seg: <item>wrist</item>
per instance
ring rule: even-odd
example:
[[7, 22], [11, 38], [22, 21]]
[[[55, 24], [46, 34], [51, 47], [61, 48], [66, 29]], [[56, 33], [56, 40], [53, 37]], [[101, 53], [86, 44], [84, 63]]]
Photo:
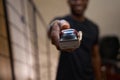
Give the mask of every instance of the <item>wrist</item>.
[[51, 38], [51, 33], [56, 31], [57, 30], [53, 29], [54, 25], [58, 23], [59, 21], [60, 20], [55, 20], [51, 22], [48, 29], [48, 37]]

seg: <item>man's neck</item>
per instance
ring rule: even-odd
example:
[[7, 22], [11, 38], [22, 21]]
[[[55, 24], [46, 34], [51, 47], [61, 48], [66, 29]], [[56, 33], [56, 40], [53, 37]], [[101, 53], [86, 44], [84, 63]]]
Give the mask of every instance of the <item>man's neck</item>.
[[85, 20], [85, 16], [83, 15], [81, 16], [71, 15], [72, 18], [80, 22], [84, 22]]

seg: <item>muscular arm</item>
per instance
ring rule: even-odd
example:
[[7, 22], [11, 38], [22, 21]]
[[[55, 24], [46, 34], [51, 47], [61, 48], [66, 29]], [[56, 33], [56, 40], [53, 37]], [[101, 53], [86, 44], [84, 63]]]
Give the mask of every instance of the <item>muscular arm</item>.
[[96, 80], [102, 80], [101, 73], [101, 59], [100, 58], [98, 45], [94, 45], [93, 49], [92, 58], [92, 62], [94, 70]]

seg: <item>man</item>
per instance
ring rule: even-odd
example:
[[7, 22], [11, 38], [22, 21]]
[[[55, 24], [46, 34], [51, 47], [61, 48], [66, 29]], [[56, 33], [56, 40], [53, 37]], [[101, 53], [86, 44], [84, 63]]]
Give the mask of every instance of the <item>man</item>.
[[[58, 68], [56, 80], [101, 80], [100, 63], [100, 57], [98, 51], [98, 36], [99, 34], [97, 25], [93, 23], [93, 22], [86, 18], [84, 14], [88, 4], [89, 0], [68, 0], [68, 2], [71, 12], [71, 14], [63, 17], [59, 17], [53, 20], [50, 26], [50, 28], [48, 32], [49, 34], [50, 39], [51, 37], [52, 42], [56, 47], [61, 52], [60, 57]], [[82, 31], [83, 33], [83, 38], [80, 46], [79, 47], [79, 48], [71, 50], [60, 50], [59, 45], [59, 35], [61, 26], [58, 24], [61, 24], [59, 20], [63, 20], [62, 19], [66, 20], [70, 25], [70, 27], [77, 30], [78, 31]]]

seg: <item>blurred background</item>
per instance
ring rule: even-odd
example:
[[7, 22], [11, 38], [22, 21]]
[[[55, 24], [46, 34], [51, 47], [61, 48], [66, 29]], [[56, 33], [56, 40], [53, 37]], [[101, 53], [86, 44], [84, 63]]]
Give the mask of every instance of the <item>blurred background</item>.
[[[47, 37], [47, 28], [50, 21], [57, 16], [63, 16], [69, 13], [69, 9], [68, 7], [67, 0], [0, 0], [0, 80], [55, 80], [57, 66], [58, 64], [59, 54], [55, 47], [52, 45]], [[104, 76], [106, 80], [120, 80], [120, 57], [119, 53], [120, 25], [120, 0], [90, 0], [89, 8], [88, 9], [86, 13], [86, 16], [91, 19], [99, 25], [100, 31], [100, 51], [103, 64], [101, 71], [103, 71], [103, 78]]]

